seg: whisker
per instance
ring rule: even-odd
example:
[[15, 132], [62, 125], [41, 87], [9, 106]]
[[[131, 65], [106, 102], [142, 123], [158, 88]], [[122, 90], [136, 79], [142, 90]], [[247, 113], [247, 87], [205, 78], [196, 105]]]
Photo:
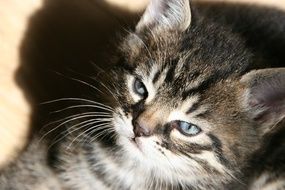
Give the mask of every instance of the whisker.
[[[179, 174], [180, 173], [174, 166], [169, 158], [164, 154], [163, 154], [166, 158], [167, 160], [170, 165], [171, 169], [172, 169], [177, 173]], [[171, 175], [170, 174], [171, 178], [170, 182], [171, 184], [171, 190], [173, 190], [174, 184], [173, 176]]]
[[[70, 134], [76, 131], [78, 129], [81, 129], [81, 125], [83, 124], [92, 122], [92, 124], [102, 122], [108, 122], [106, 121], [110, 122], [112, 120], [108, 118], [97, 118], [95, 119], [91, 119], [77, 123], [78, 124], [73, 125], [69, 128], [67, 130], [67, 133]], [[70, 131], [70, 130], [75, 128], [76, 127], [79, 126], [80, 126], [80, 127], [75, 130]], [[66, 133], [66, 131], [62, 132], [59, 134], [61, 135], [63, 134]]]
[[[84, 115], [69, 119], [68, 120], [63, 122], [54, 128], [50, 130], [46, 133], [40, 138], [39, 142], [42, 142], [40, 141], [44, 139], [42, 138], [44, 138], [49, 134], [65, 124], [72, 121], [83, 118], [90, 117], [95, 117], [99, 115], [90, 114], [86, 114], [88, 115]], [[88, 112], [91, 113], [93, 112]], [[105, 116], [104, 114], [103, 116]]]
[[[57, 139], [57, 140], [48, 147], [49, 148], [51, 147], [58, 142], [63, 139], [67, 136], [81, 129], [90, 125], [91, 125], [102, 122], [109, 122], [109, 120], [103, 121], [105, 120], [97, 119], [91, 119], [83, 122], [77, 123], [79, 124], [74, 125], [68, 130], [67, 130], [67, 134], [66, 131], [61, 133], [54, 138]], [[65, 132], [66, 134], [60, 138], [58, 140], [57, 137], [63, 135]], [[70, 129], [74, 129], [71, 131], [69, 131]], [[77, 128], [76, 128], [77, 126], [81, 126]]]
[[[84, 77], [86, 77], [97, 83], [99, 82], [100, 85], [106, 89], [115, 100], [119, 100], [117, 98], [112, 91], [113, 90], [111, 90], [101, 81], [97, 78], [99, 76], [97, 75], [98, 76], [94, 79], [93, 77], [86, 75], [85, 75], [81, 73], [79, 73], [73, 70], [71, 70], [71, 71]], [[101, 72], [103, 71], [106, 75], [106, 71], [105, 73], [104, 70], [100, 68]], [[99, 67], [95, 64], [95, 65], [97, 68]], [[111, 78], [111, 77], [112, 76], [108, 77]], [[92, 65], [92, 62], [91, 63]], [[94, 63], [93, 64], [94, 66]]]
[[[108, 132], [108, 127], [107, 123], [106, 126], [102, 129], [103, 128], [96, 130], [97, 129], [93, 130], [89, 130], [89, 132], [87, 133], [85, 138], [82, 138], [85, 140], [81, 143], [85, 144], [88, 139], [89, 139], [91, 135], [99, 130], [104, 130], [102, 131], [97, 134], [96, 134], [95, 138], [99, 133], [99, 136], [104, 133], [109, 134], [105, 132]], [[88, 144], [92, 143], [93, 141], [90, 139], [88, 142]]]
[[[111, 110], [108, 108], [103, 107], [96, 105], [74, 105], [76, 106], [71, 106], [58, 110], [50, 112], [51, 114], [55, 113], [59, 113], [70, 109], [77, 108], [81, 108], [85, 107], [96, 108], [101, 109], [107, 111], [113, 112], [113, 110]], [[106, 111], [105, 113], [107, 113]]]
[[148, 178], [152, 181], [150, 182], [149, 183], [148, 190], [151, 190], [154, 182], [154, 179], [152, 177]]
[[[75, 118], [73, 117], [81, 116], [85, 115], [94, 114], [94, 116], [106, 116], [104, 115], [111, 117], [112, 117], [111, 114], [110, 114], [106, 112], [86, 112], [84, 113], [76, 114], [69, 116], [68, 116], [64, 118], [53, 121], [46, 124], [42, 127], [40, 131], [42, 131], [47, 127], [53, 124], [66, 120], [70, 118]], [[95, 115], [98, 113], [100, 115]]]
[[239, 183], [244, 186], [246, 186], [246, 184], [238, 179], [235, 175], [227, 171], [225, 172], [233, 179]]
[[[83, 144], [85, 143], [89, 135], [89, 136], [95, 132], [98, 131], [96, 129], [95, 130], [91, 130], [90, 132], [87, 133], [86, 137], [84, 139], [86, 139], [83, 141]], [[105, 122], [106, 125], [108, 125], [108, 126], [112, 126], [110, 125], [111, 120], [109, 122]], [[108, 131], [109, 129], [107, 128], [105, 129], [105, 131]], [[115, 130], [112, 129], [114, 132]], [[87, 131], [84, 131], [87, 132]], [[89, 143], [90, 143], [90, 140]], [[111, 128], [110, 128], [111, 129]], [[112, 136], [113, 136], [113, 135]]]
[[112, 89], [111, 91], [103, 82], [99, 81], [100, 85], [104, 87], [112, 96], [117, 102], [118, 100], [118, 99], [115, 95], [113, 91], [112, 93]]
[[102, 68], [95, 63], [91, 60], [90, 62], [92, 66], [96, 67], [96, 69], [101, 70], [99, 71], [105, 74], [108, 75], [110, 74], [108, 73]]
[[101, 90], [97, 88], [93, 85], [92, 85], [85, 81], [75, 78], [63, 75], [62, 73], [55, 71], [54, 70], [55, 73], [66, 78], [69, 78], [67, 79], [73, 80], [80, 83], [85, 85], [91, 88], [91, 89], [95, 89], [94, 90], [99, 92], [103, 94], [104, 94]]
[[112, 110], [114, 110], [113, 108], [107, 105], [97, 102], [96, 102], [92, 100], [81, 98], [60, 98], [58, 99], [52, 100], [40, 103], [40, 105], [43, 105], [57, 102], [64, 101], [80, 101], [92, 103], [95, 105], [100, 105], [104, 107], [108, 108]]
[[[74, 129], [71, 131], [69, 131], [69, 134], [74, 133], [74, 132], [83, 128], [86, 126], [95, 124], [100, 123], [107, 123], [111, 121], [107, 119], [105, 120], [101, 120], [103, 119], [99, 120], [101, 119], [93, 119], [89, 120], [88, 125], [86, 125], [86, 124], [81, 126], [78, 128]], [[90, 121], [93, 120], [92, 122]], [[72, 127], [73, 128], [76, 126]], [[81, 124], [83, 124], [82, 122]], [[97, 128], [97, 125], [96, 126]]]
[[108, 127], [108, 126], [110, 126], [105, 123], [101, 123], [103, 124], [96, 125], [84, 131], [74, 138], [71, 142], [67, 147], [68, 150], [76, 140], [87, 132], [91, 130], [91, 131], [94, 130], [94, 131], [101, 130]]
[[[96, 134], [96, 136], [92, 137], [92, 139], [88, 142], [90, 143], [94, 142], [96, 140], [100, 137], [101, 139], [105, 137], [107, 135], [112, 132], [113, 132], [115, 131], [107, 126], [107, 128], [103, 131], [99, 132], [101, 133]], [[91, 135], [92, 133], [93, 132], [94, 134], [95, 131], [91, 131]]]

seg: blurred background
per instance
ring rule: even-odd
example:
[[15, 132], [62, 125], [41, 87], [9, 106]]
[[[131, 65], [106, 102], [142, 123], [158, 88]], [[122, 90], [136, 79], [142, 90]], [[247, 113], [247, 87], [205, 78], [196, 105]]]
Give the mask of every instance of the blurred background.
[[[116, 46], [115, 38], [118, 33], [128, 28], [131, 30], [147, 4], [148, 0], [28, 0], [0, 0], [0, 167], [13, 159], [24, 147], [31, 134], [32, 130], [43, 124], [42, 113], [39, 104], [44, 101], [50, 100], [71, 94], [76, 97], [78, 91], [82, 89], [68, 83], [60, 76], [52, 71], [61, 72], [65, 72], [67, 63], [69, 69], [90, 75], [92, 71], [87, 67], [81, 65], [87, 63], [101, 64], [101, 67], [108, 67], [108, 62], [103, 58], [109, 55]], [[227, 1], [250, 4], [260, 4], [285, 9], [285, 0], [223, 0]]]

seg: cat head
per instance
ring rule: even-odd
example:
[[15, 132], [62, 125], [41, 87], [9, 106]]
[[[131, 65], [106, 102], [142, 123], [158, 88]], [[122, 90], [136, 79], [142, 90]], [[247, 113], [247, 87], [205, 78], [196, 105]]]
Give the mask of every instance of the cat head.
[[141, 167], [146, 174], [141, 175], [150, 176], [158, 181], [170, 181], [177, 185], [194, 185], [224, 183], [233, 178], [246, 165], [246, 161], [254, 151], [258, 149], [264, 135], [285, 116], [285, 68], [251, 70], [255, 60], [252, 53], [247, 49], [244, 41], [241, 37], [227, 29], [214, 23], [195, 12], [191, 13], [189, 0], [152, 0], [137, 25], [135, 32], [130, 33], [123, 43], [121, 49], [121, 58], [113, 73], [115, 88], [116, 103], [114, 107], [113, 124], [116, 135], [116, 144], [121, 147], [122, 159], [127, 163], [135, 163], [133, 167]]

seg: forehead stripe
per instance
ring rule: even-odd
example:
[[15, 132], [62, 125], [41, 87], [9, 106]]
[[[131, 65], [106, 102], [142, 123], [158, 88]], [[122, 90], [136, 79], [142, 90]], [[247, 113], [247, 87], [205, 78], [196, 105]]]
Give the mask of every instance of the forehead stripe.
[[155, 84], [158, 80], [161, 74], [161, 73], [160, 69], [159, 71], [157, 71], [153, 78], [152, 83]]
[[204, 80], [197, 86], [188, 90], [184, 91], [182, 94], [182, 99], [184, 100], [188, 97], [192, 95], [194, 95], [202, 92], [206, 89], [210, 87], [210, 85], [216, 81], [217, 80], [213, 77], [209, 77]]
[[173, 81], [174, 79], [176, 66], [177, 66], [178, 59], [173, 59], [175, 60], [171, 60], [170, 64], [167, 66], [171, 67], [169, 68], [165, 78], [165, 82], [169, 83]]
[[198, 102], [194, 103], [187, 111], [186, 114], [188, 114], [192, 113], [198, 109], [199, 107], [199, 103]]

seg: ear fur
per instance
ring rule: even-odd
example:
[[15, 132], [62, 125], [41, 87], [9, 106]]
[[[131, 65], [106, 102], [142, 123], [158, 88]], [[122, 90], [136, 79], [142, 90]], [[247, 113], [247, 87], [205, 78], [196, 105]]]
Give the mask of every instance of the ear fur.
[[137, 25], [135, 30], [140, 31], [146, 28], [148, 28], [158, 30], [176, 30], [183, 31], [187, 29], [190, 25], [191, 21], [191, 15], [190, 4], [189, 0], [150, 0], [150, 2], [146, 10], [138, 24]]
[[245, 87], [242, 98], [243, 107], [249, 115], [249, 116], [253, 121], [258, 123], [262, 128], [264, 134], [285, 118], [285, 68], [274, 68], [272, 69], [265, 69], [255, 70], [250, 72], [242, 77], [241, 82]]

